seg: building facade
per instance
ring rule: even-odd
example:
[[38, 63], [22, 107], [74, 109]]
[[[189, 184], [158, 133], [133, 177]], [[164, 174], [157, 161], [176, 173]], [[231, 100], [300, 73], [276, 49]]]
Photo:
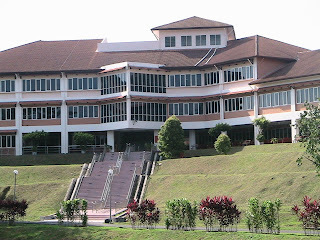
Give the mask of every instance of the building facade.
[[109, 43], [104, 39], [64, 41], [39, 41], [0, 52], [0, 154], [11, 154], [20, 155], [30, 152], [30, 143], [23, 142], [22, 135], [36, 130], [49, 132], [49, 139], [39, 149], [45, 152], [69, 153], [77, 150], [72, 138], [74, 132], [89, 132], [95, 135], [95, 146], [111, 145], [113, 150], [122, 150], [127, 142], [136, 143], [136, 147], [141, 150], [145, 144], [157, 142], [158, 131], [169, 116], [176, 115], [181, 121], [185, 131], [186, 141], [190, 149], [207, 147], [214, 144], [208, 134], [208, 129], [222, 122], [234, 126], [229, 134], [234, 145], [241, 145], [246, 139], [258, 145], [255, 137], [259, 131], [252, 124], [253, 119], [264, 116], [271, 121], [266, 142], [275, 137], [282, 142], [294, 142], [297, 134], [294, 124], [303, 110], [305, 102], [317, 102], [320, 95], [320, 51], [313, 51], [260, 36], [254, 36], [237, 39], [232, 25], [196, 17], [193, 17], [151, 29], [157, 41], [139, 42]]

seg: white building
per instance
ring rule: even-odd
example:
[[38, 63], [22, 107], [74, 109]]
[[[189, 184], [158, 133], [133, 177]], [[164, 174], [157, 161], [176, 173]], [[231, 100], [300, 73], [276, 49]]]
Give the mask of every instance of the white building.
[[95, 145], [109, 144], [116, 150], [122, 150], [126, 142], [131, 142], [141, 149], [145, 143], [156, 142], [158, 131], [168, 117], [174, 113], [180, 119], [190, 148], [212, 146], [212, 140], [208, 135], [208, 129], [221, 122], [234, 126], [229, 134], [234, 145], [241, 144], [245, 140], [254, 140], [257, 133], [252, 124], [252, 120], [263, 115], [273, 123], [267, 133], [267, 139], [277, 137], [282, 142], [290, 142], [295, 140], [296, 130], [292, 127], [303, 108], [304, 101], [316, 102], [320, 92], [320, 51], [312, 51], [285, 43], [259, 36], [254, 36], [237, 39], [232, 25], [195, 17], [182, 20], [151, 29], [157, 41], [110, 43], [101, 39], [93, 40], [61, 41], [38, 41], [0, 52], [0, 154], [14, 154], [19, 155], [26, 153], [28, 149], [21, 139], [23, 134], [37, 130], [43, 130], [50, 133], [49, 142], [42, 144], [47, 146], [46, 151], [66, 153], [73, 151], [72, 133], [80, 131], [91, 132], [96, 136]]

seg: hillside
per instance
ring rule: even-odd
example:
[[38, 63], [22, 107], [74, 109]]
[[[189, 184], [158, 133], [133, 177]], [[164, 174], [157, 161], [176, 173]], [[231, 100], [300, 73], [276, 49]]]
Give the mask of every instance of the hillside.
[[170, 199], [184, 197], [190, 200], [194, 200], [199, 201], [207, 196], [216, 196], [223, 195], [232, 196], [243, 212], [245, 211], [248, 199], [252, 197], [257, 197], [262, 200], [280, 198], [284, 204], [283, 209], [283, 217], [288, 219], [288, 227], [298, 224], [289, 222], [294, 220], [290, 213], [290, 208], [294, 204], [299, 204], [305, 195], [309, 195], [313, 198], [319, 198], [320, 192], [319, 183], [320, 179], [317, 175], [313, 166], [309, 162], [304, 161], [302, 166], [297, 166], [296, 161], [297, 157], [301, 155], [303, 151], [299, 144], [278, 144], [274, 145], [268, 145], [241, 147], [233, 148], [232, 152], [228, 155], [221, 155], [176, 159], [162, 161], [161, 166], [158, 167], [155, 174], [151, 177], [145, 198], [154, 199], [163, 210], [166, 201]]

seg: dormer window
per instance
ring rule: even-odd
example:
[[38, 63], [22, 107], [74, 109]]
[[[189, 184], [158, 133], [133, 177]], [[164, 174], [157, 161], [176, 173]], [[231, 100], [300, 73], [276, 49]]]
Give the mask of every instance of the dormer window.
[[181, 36], [181, 46], [192, 46], [192, 37], [190, 36]]
[[220, 34], [218, 35], [210, 35], [210, 45], [221, 45], [221, 36]]
[[196, 46], [206, 46], [206, 35], [196, 35]]
[[170, 37], [165, 37], [165, 47], [175, 47], [175, 36], [168, 36]]

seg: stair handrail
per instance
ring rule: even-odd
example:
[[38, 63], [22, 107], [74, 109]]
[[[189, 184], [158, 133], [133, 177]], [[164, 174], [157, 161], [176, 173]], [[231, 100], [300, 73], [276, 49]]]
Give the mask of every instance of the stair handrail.
[[88, 168], [87, 172], [86, 176], [91, 176], [91, 174], [93, 170], [93, 169], [98, 157], [97, 153], [94, 153], [91, 163], [91, 164], [88, 165], [90, 166], [89, 169]]
[[130, 145], [132, 144], [128, 143], [127, 142], [126, 147], [124, 154], [124, 159], [122, 159], [126, 161], [130, 158], [129, 157], [131, 150], [131, 146]]
[[127, 197], [125, 198], [128, 200], [127, 203], [128, 205], [130, 201], [130, 197], [132, 193], [134, 183], [136, 176], [136, 172], [137, 168], [135, 165], [135, 167], [131, 181]]
[[84, 175], [83, 175], [79, 177], [77, 183], [76, 181], [76, 185], [73, 193], [70, 199], [71, 200], [77, 199], [76, 198], [79, 192], [80, 188], [81, 185], [84, 178]]
[[122, 152], [120, 152], [117, 159], [116, 164], [114, 168], [114, 170], [118, 171], [116, 173], [118, 174], [120, 171], [122, 164], [124, 156], [124, 153]]
[[100, 200], [102, 204], [103, 208], [104, 207], [109, 196], [110, 191], [111, 187], [111, 185], [113, 178], [113, 170], [111, 167], [108, 171], [108, 173], [104, 186]]

